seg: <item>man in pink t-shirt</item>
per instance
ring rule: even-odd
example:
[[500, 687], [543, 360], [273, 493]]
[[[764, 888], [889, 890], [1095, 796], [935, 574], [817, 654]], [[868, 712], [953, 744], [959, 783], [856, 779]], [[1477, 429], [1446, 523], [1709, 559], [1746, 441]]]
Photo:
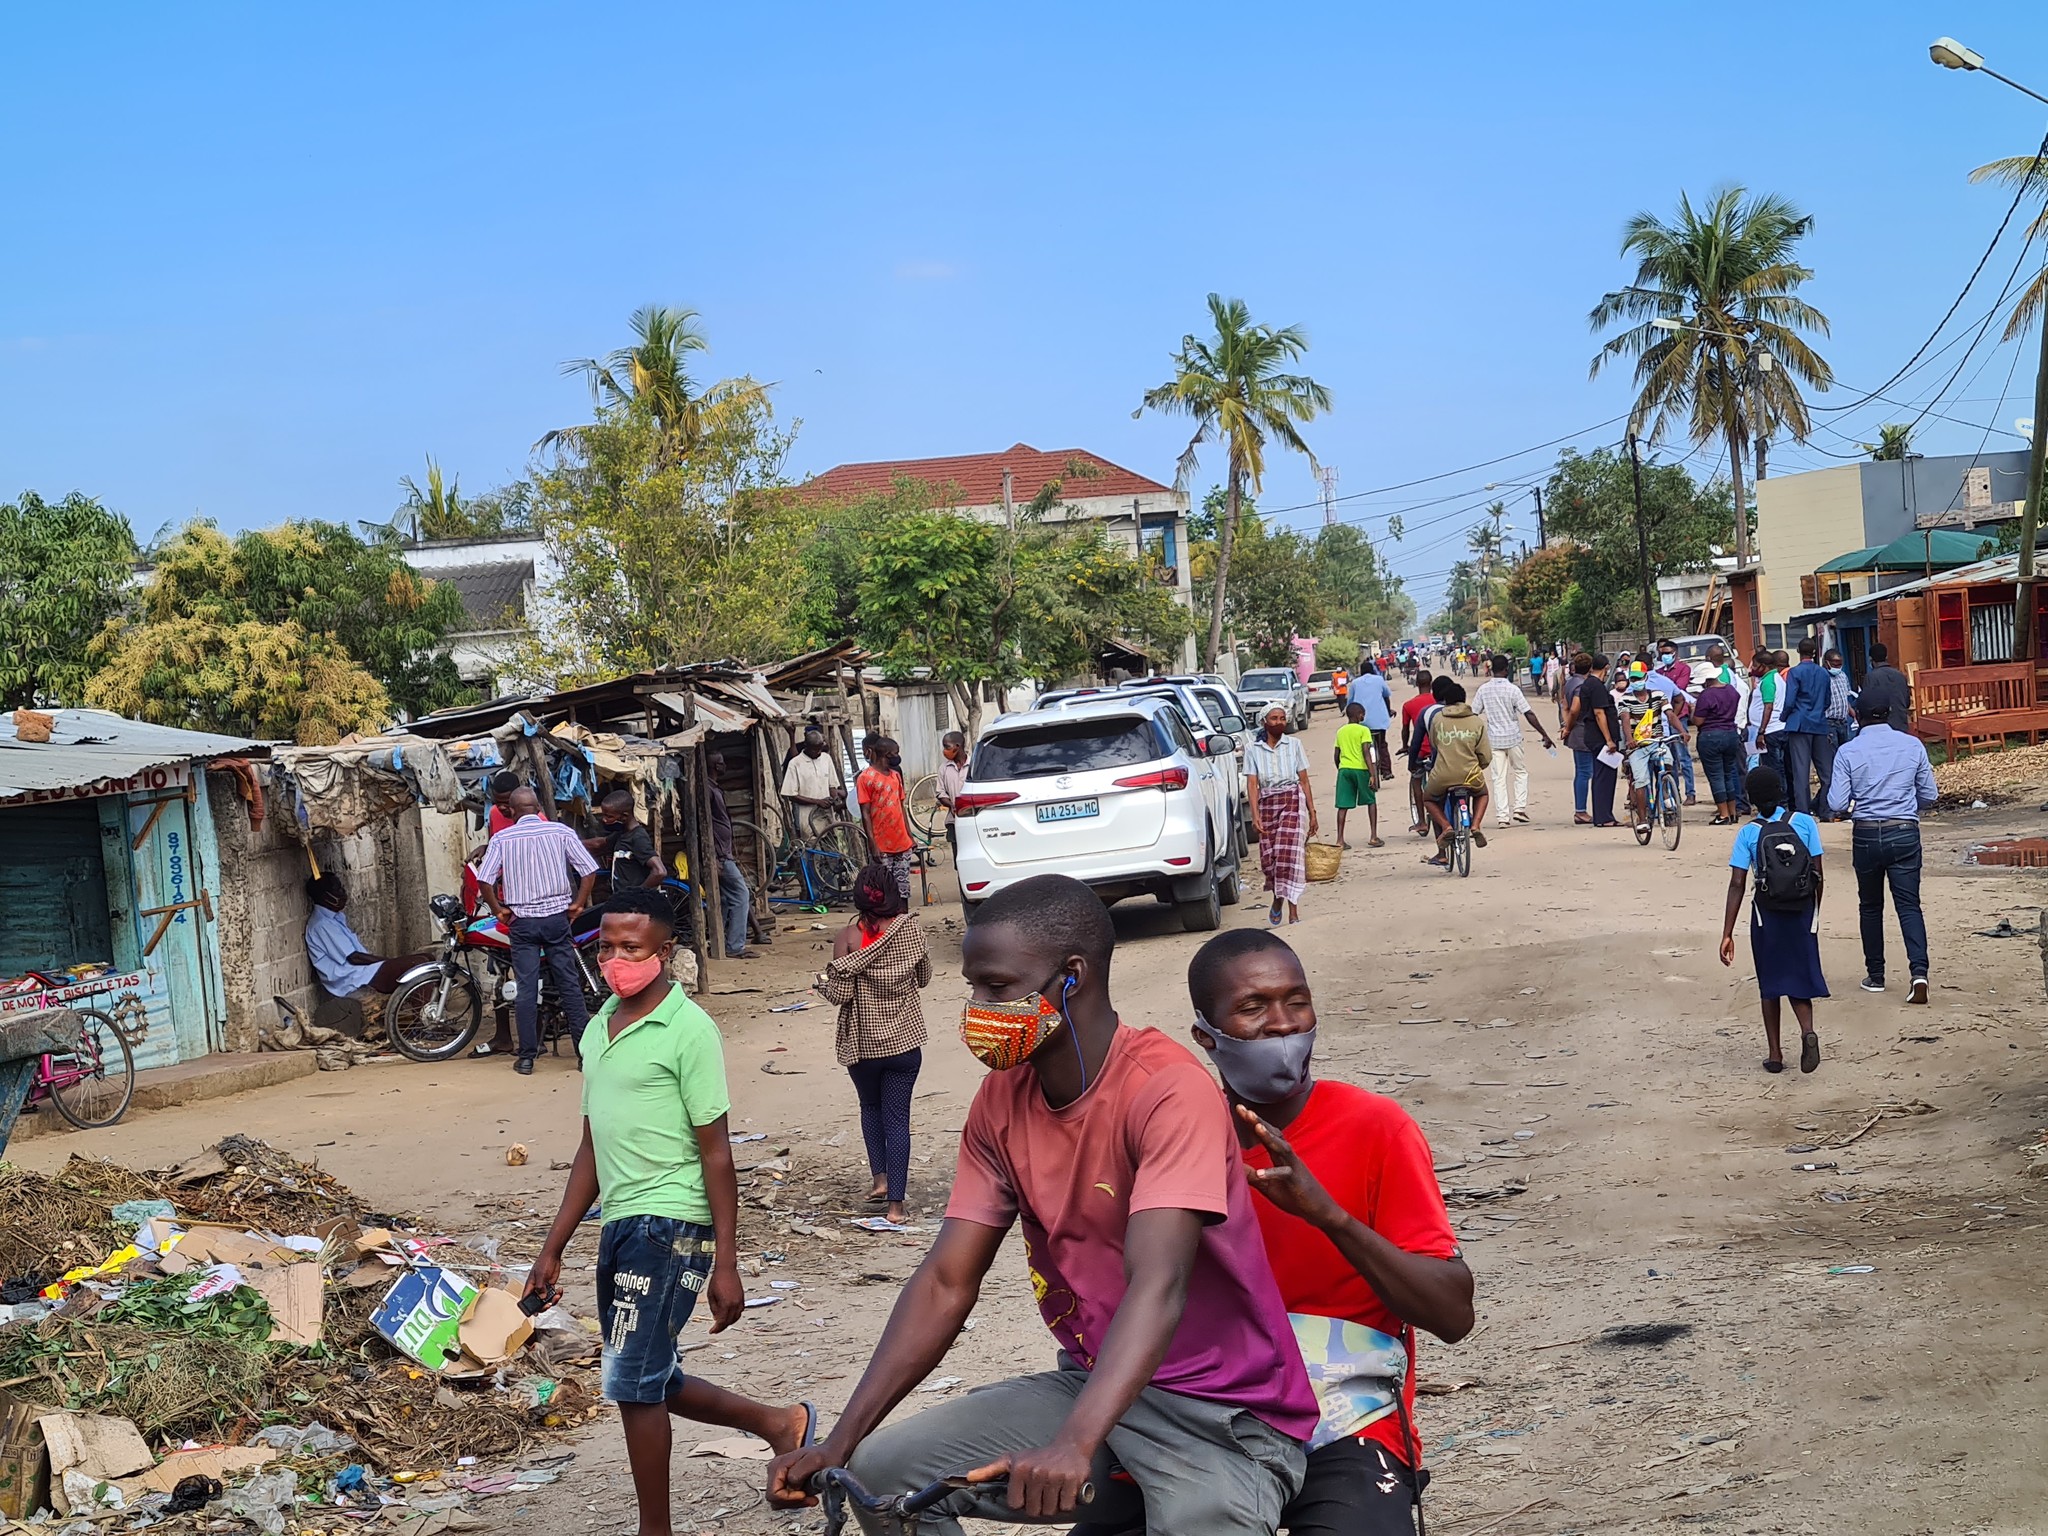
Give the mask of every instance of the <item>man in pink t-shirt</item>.
[[[939, 1239], [903, 1290], [876, 1352], [832, 1434], [819, 1446], [779, 1456], [770, 1474], [770, 1502], [799, 1505], [812, 1475], [845, 1464], [873, 1492], [902, 1493], [948, 1475], [1008, 1476], [1007, 1492], [960, 1491], [925, 1517], [934, 1536], [958, 1536], [958, 1517], [1045, 1521], [1073, 1515], [1084, 1482], [1098, 1491], [1084, 1518], [1094, 1526], [1134, 1517], [1140, 1492], [1148, 1529], [1213, 1536], [1269, 1536], [1303, 1475], [1303, 1442], [1317, 1424], [1317, 1405], [1264, 1252], [1229, 1114], [1206, 1071], [1188, 1050], [1159, 1032], [1123, 1027], [1109, 999], [1108, 973], [1115, 932], [1098, 896], [1065, 876], [1024, 880], [977, 908], [962, 944], [962, 969], [974, 997], [962, 1034], [993, 1069], [978, 1091], [963, 1131], [956, 1178]], [[937, 1366], [957, 1337], [1009, 1228], [1021, 1220], [1034, 1298], [1061, 1351], [1055, 1371], [994, 1383], [883, 1429], [876, 1426]]]

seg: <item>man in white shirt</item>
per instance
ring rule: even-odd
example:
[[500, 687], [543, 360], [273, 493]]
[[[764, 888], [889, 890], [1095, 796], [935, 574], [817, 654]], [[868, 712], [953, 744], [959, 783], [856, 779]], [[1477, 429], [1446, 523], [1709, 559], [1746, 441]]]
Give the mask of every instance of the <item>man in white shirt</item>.
[[837, 765], [826, 751], [823, 731], [814, 727], [806, 729], [799, 752], [791, 758], [785, 769], [780, 791], [789, 806], [797, 831], [803, 836], [816, 836], [838, 813], [845, 793]]
[[1490, 662], [1492, 677], [1478, 688], [1473, 700], [1474, 710], [1484, 718], [1492, 757], [1487, 767], [1489, 792], [1499, 828], [1531, 821], [1527, 811], [1529, 778], [1522, 742], [1524, 721], [1540, 735], [1546, 748], [1554, 749], [1554, 742], [1531, 709], [1521, 687], [1512, 678], [1513, 662], [1505, 655], [1494, 655]]

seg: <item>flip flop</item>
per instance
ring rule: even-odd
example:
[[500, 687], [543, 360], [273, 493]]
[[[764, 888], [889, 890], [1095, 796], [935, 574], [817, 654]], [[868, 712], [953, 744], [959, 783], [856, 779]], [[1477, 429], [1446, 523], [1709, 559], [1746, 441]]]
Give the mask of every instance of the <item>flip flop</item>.
[[1801, 1073], [1813, 1073], [1820, 1063], [1821, 1055], [1820, 1041], [1816, 1032], [1808, 1031], [1803, 1033], [1800, 1061]]
[[1782, 1073], [1785, 1069], [1784, 1061], [1766, 1059], [1763, 1063], [1764, 1070], [1770, 1073]]
[[1583, 813], [1575, 813], [1573, 820], [1575, 825], [1592, 825], [1592, 818], [1589, 814]]
[[1279, 926], [1283, 920], [1283, 914], [1281, 910], [1276, 908], [1269, 908], [1267, 916], [1269, 926]]
[[1384, 840], [1378, 837], [1374, 837], [1368, 840], [1367, 848], [1378, 848], [1384, 846]]

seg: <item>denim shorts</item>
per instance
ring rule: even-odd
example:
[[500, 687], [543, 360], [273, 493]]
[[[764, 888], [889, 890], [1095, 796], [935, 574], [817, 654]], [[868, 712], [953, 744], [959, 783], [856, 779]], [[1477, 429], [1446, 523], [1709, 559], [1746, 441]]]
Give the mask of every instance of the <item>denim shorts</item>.
[[603, 1335], [602, 1394], [615, 1403], [650, 1404], [663, 1402], [681, 1388], [685, 1378], [679, 1364], [677, 1340], [707, 1282], [714, 1258], [713, 1232], [710, 1227], [663, 1216], [631, 1216], [604, 1223], [600, 1237], [597, 1268], [598, 1318]]

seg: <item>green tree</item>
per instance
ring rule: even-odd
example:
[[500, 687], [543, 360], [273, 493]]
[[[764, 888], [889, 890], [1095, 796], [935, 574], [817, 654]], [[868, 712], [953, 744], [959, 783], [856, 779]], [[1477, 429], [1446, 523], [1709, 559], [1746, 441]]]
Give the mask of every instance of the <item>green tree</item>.
[[[160, 548], [132, 618], [108, 626], [94, 642], [93, 658], [103, 673], [92, 685], [101, 702], [164, 723], [279, 736], [278, 721], [304, 720], [308, 742], [331, 738], [328, 729], [376, 729], [395, 706], [414, 715], [471, 698], [442, 646], [467, 620], [457, 592], [409, 570], [395, 546], [367, 542], [338, 524], [294, 522], [229, 538], [204, 521], [188, 525]], [[250, 702], [251, 694], [275, 687], [283, 694], [276, 706]], [[258, 668], [244, 678], [234, 671], [245, 664]]]
[[[1354, 640], [1374, 639], [1387, 646], [1412, 629], [1415, 611], [1399, 577], [1389, 570], [1367, 536], [1355, 526], [1340, 523], [1324, 525], [1314, 536], [1311, 555], [1316, 581], [1322, 592], [1326, 624]], [[1344, 658], [1348, 665], [1356, 661], [1355, 651]]]
[[789, 486], [784, 466], [797, 429], [779, 427], [764, 396], [706, 422], [687, 456], [674, 456], [667, 425], [635, 399], [600, 407], [597, 421], [565, 439], [534, 476], [534, 515], [559, 575], [549, 588], [549, 610], [520, 669], [557, 687], [619, 674], [724, 658], [766, 661], [788, 655], [798, 643], [798, 596], [804, 586], [803, 549], [817, 523], [817, 511]]
[[[1610, 449], [1583, 455], [1566, 449], [1545, 486], [1547, 529], [1553, 545], [1571, 544], [1572, 578], [1580, 593], [1568, 628], [1554, 614], [1551, 622], [1567, 637], [1593, 644], [1602, 629], [1637, 627], [1643, 620], [1641, 596], [1642, 573], [1629, 461]], [[1641, 465], [1643, 515], [1652, 576], [1704, 570], [1732, 540], [1735, 517], [1728, 487], [1719, 481], [1699, 486], [1682, 465], [1651, 460]]]
[[1559, 626], [1557, 612], [1576, 586], [1574, 547], [1562, 544], [1552, 544], [1534, 551], [1518, 563], [1507, 582], [1504, 605], [1507, 620], [1522, 632], [1542, 641], [1583, 638]]
[[1874, 461], [1885, 462], [1897, 462], [1907, 458], [1911, 448], [1912, 424], [1888, 423], [1881, 425], [1879, 441], [1874, 444], [1867, 443], [1862, 445]]
[[1213, 671], [1221, 650], [1234, 547], [1239, 527], [1236, 512], [1247, 496], [1261, 490], [1268, 440], [1315, 459], [1298, 428], [1332, 408], [1329, 390], [1309, 377], [1281, 371], [1300, 360], [1309, 343], [1300, 327], [1275, 328], [1252, 323], [1245, 302], [1211, 293], [1207, 300], [1214, 332], [1208, 340], [1186, 334], [1173, 361], [1173, 378], [1146, 392], [1135, 418], [1146, 409], [1192, 418], [1196, 428], [1178, 463], [1176, 485], [1184, 489], [1197, 466], [1200, 446], [1221, 441], [1226, 453], [1226, 507], [1216, 548], [1205, 665]]
[[99, 630], [121, 607], [138, 549], [127, 521], [76, 491], [51, 504], [29, 490], [12, 503], [0, 504], [0, 708], [80, 703], [92, 666], [87, 650]]
[[[1743, 509], [1742, 462], [1752, 434], [1760, 446], [1781, 429], [1803, 442], [1811, 429], [1800, 381], [1823, 391], [1833, 381], [1830, 367], [1807, 343], [1800, 331], [1829, 332], [1827, 318], [1796, 295], [1813, 273], [1795, 260], [1797, 247], [1814, 222], [1786, 199], [1731, 187], [1718, 191], [1703, 210], [1682, 193], [1676, 219], [1670, 224], [1645, 211], [1626, 224], [1620, 252], [1638, 259], [1634, 283], [1604, 296], [1589, 316], [1596, 332], [1620, 320], [1628, 326], [1605, 343], [1590, 365], [1594, 376], [1612, 359], [1632, 358], [1637, 392], [1629, 429], [1653, 442], [1679, 421], [1695, 446], [1719, 440], [1727, 445], [1735, 506]], [[1737, 563], [1750, 562], [1746, 518], [1735, 527]]]
[[1031, 677], [1050, 680], [1092, 673], [1102, 642], [1115, 638], [1162, 659], [1186, 639], [1191, 622], [1186, 611], [1130, 550], [1111, 544], [1099, 523], [1046, 521], [1047, 492], [1021, 511], [1014, 527], [978, 520], [950, 510], [904, 504], [931, 498], [931, 490], [904, 481], [892, 499], [899, 505], [870, 507], [871, 521], [864, 527], [856, 615], [860, 633], [892, 678], [923, 673], [945, 684], [970, 736], [978, 733], [985, 689], [1011, 687]]
[[[575, 359], [563, 364], [563, 373], [584, 376], [602, 420], [613, 419], [629, 405], [653, 427], [655, 467], [668, 468], [694, 454], [706, 437], [734, 419], [757, 413], [766, 406], [767, 387], [748, 377], [729, 379], [700, 388], [688, 373], [691, 355], [709, 350], [696, 310], [650, 304], [634, 312], [629, 321], [636, 341], [601, 358]], [[577, 437], [590, 428], [572, 427], [549, 432], [536, 446], [543, 450], [577, 446]]]
[[461, 496], [458, 477], [445, 477], [436, 461], [429, 455], [425, 484], [405, 475], [398, 482], [406, 497], [389, 521], [381, 523], [365, 521], [359, 525], [375, 541], [414, 541], [486, 538], [529, 532], [532, 528], [528, 486], [525, 481], [469, 499]]

